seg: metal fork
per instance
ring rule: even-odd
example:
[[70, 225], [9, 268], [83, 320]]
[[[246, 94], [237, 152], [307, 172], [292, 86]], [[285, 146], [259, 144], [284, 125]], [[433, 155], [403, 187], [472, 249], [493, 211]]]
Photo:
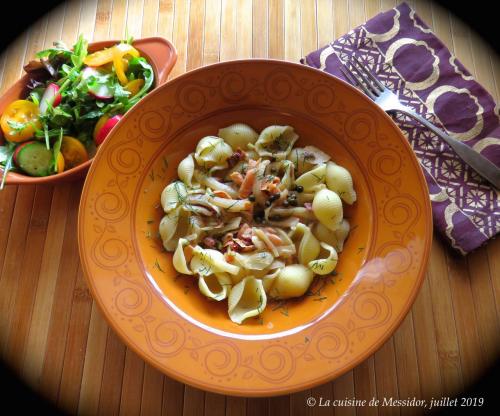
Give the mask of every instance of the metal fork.
[[487, 180], [498, 189], [500, 189], [500, 169], [492, 162], [470, 147], [448, 135], [410, 108], [400, 102], [397, 96], [380, 82], [359, 60], [356, 56], [349, 61], [350, 65], [346, 65], [339, 67], [346, 77], [353, 85], [358, 86], [361, 90], [387, 113], [401, 112], [420, 122], [449, 144], [462, 159], [481, 176]]

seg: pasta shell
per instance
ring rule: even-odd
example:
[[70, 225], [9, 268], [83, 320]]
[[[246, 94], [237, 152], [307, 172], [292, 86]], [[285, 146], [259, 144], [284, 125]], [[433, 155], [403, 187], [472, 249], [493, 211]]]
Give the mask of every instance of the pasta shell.
[[254, 252], [256, 253], [246, 254], [234, 253], [236, 261], [244, 268], [248, 270], [263, 270], [269, 267], [273, 263], [274, 259], [273, 255], [267, 251]]
[[281, 268], [279, 268], [274, 271], [265, 275], [261, 278], [264, 289], [266, 293], [270, 293], [269, 292], [273, 284], [276, 277], [277, 277], [281, 270]]
[[312, 205], [312, 209], [317, 219], [326, 227], [331, 230], [335, 230], [343, 217], [343, 211], [342, 202], [337, 193], [327, 189], [322, 189], [314, 197]]
[[178, 176], [183, 182], [186, 186], [190, 187], [194, 186], [192, 182], [195, 166], [193, 156], [194, 155], [190, 154], [181, 161], [177, 168]]
[[162, 240], [164, 246], [166, 246], [172, 239], [177, 229], [178, 224], [179, 220], [179, 210], [175, 210], [168, 213], [164, 216], [160, 222], [159, 227], [159, 233]]
[[265, 309], [267, 302], [267, 298], [262, 281], [252, 276], [247, 276], [242, 281], [235, 285], [234, 285], [228, 298], [228, 312], [231, 320], [236, 323], [241, 324], [246, 319], [260, 314]]
[[198, 286], [201, 293], [209, 298], [214, 300], [219, 301], [226, 299], [230, 291], [232, 284], [231, 278], [225, 273], [218, 273], [205, 276], [201, 276], [198, 280]]
[[320, 240], [334, 247], [338, 253], [343, 250], [344, 243], [348, 235], [350, 230], [350, 226], [349, 222], [344, 218], [337, 226], [335, 230], [332, 231], [320, 223], [318, 223], [314, 226], [313, 231], [314, 235]]
[[255, 149], [260, 156], [274, 157], [278, 159], [285, 159], [291, 150], [295, 141], [297, 141], [299, 137], [295, 132], [293, 128], [289, 126], [282, 126], [274, 125], [265, 128], [260, 134], [255, 144]]
[[195, 151], [195, 159], [198, 164], [205, 169], [209, 169], [217, 165], [224, 165], [233, 152], [232, 148], [220, 138], [215, 136], [207, 136], [200, 140]]
[[187, 191], [186, 187], [183, 182], [179, 181], [175, 181], [170, 184], [163, 189], [160, 200], [163, 208], [166, 213], [168, 213], [174, 210], [181, 204], [184, 202], [187, 196]]
[[291, 189], [295, 180], [295, 173], [294, 175], [295, 169], [293, 163], [287, 160], [283, 161], [283, 165], [284, 173], [283, 175], [279, 186], [281, 191], [282, 190], [287, 189]]
[[300, 175], [312, 169], [317, 166], [330, 160], [330, 156], [320, 150], [314, 146], [307, 146], [303, 148], [294, 148], [288, 155], [287, 159], [293, 162], [295, 169], [298, 175]]
[[[206, 275], [217, 272], [224, 272], [235, 275], [240, 271], [240, 267], [231, 264], [226, 261], [223, 254], [219, 251], [212, 249], [204, 249], [197, 245], [194, 249], [194, 255], [191, 261], [191, 269], [201, 275]], [[195, 265], [197, 268], [197, 272], [193, 267], [193, 261], [195, 261]]]
[[322, 164], [317, 167], [311, 170], [304, 173], [298, 178], [296, 179], [295, 184], [302, 186], [305, 192], [312, 192], [316, 190], [318, 186], [325, 182], [326, 172], [326, 164]]
[[291, 235], [292, 241], [296, 242], [297, 249], [298, 259], [301, 264], [306, 265], [313, 260], [319, 255], [320, 251], [320, 244], [316, 238], [311, 231], [309, 227], [302, 223], [300, 223], [292, 230]]
[[241, 123], [237, 123], [224, 128], [219, 130], [218, 135], [221, 138], [232, 147], [233, 150], [237, 150], [239, 148], [243, 150], [247, 149], [247, 145], [250, 143], [255, 143], [258, 138], [259, 134], [249, 126], [245, 124]]
[[184, 252], [184, 247], [189, 244], [188, 240], [181, 237], [178, 241], [177, 247], [174, 253], [173, 258], [173, 265], [176, 271], [182, 274], [192, 275], [193, 273], [188, 267]]
[[311, 261], [308, 263], [308, 267], [315, 273], [319, 275], [326, 275], [332, 272], [335, 268], [337, 264], [338, 260], [338, 256], [336, 250], [331, 246], [325, 243], [321, 242], [321, 247], [325, 250], [329, 252], [328, 257]]
[[332, 162], [328, 162], [327, 166], [326, 177], [327, 188], [335, 192], [348, 204], [352, 204], [356, 201], [357, 197], [356, 193], [353, 187], [353, 182], [352, 177], [349, 171], [343, 167]]
[[281, 269], [274, 281], [269, 293], [273, 297], [277, 299], [286, 299], [301, 296], [306, 293], [314, 277], [314, 273], [307, 267], [301, 264], [292, 264]]
[[238, 198], [238, 192], [230, 186], [223, 183], [219, 181], [214, 177], [209, 176], [197, 169], [195, 169], [194, 173], [194, 177], [197, 182], [213, 190], [219, 190], [225, 192], [233, 198]]

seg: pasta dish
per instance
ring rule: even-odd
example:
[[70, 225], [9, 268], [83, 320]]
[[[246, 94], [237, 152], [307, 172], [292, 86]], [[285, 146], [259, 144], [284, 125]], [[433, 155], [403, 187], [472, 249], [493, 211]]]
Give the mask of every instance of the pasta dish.
[[161, 193], [161, 204], [165, 214], [159, 225], [159, 232], [165, 249], [173, 254], [173, 265], [177, 272], [195, 277], [202, 294], [215, 301], [227, 300], [229, 318], [237, 324], [262, 313], [269, 299], [282, 300], [304, 296], [316, 275], [320, 278], [331, 274], [337, 266], [338, 258], [351, 227], [343, 214], [343, 203], [352, 204], [357, 200], [351, 175], [348, 170], [332, 161], [330, 156], [313, 146], [293, 147], [299, 137], [292, 126], [271, 125], [258, 133], [247, 124], [238, 123], [219, 130], [217, 136], [202, 137], [195, 150], [178, 164], [178, 179], [167, 185]]

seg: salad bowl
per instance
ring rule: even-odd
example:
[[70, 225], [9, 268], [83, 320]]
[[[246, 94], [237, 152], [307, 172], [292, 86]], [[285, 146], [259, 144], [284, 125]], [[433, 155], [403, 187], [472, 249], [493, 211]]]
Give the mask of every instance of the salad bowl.
[[[86, 178], [79, 209], [78, 240], [82, 266], [91, 292], [109, 323], [124, 342], [145, 360], [173, 378], [199, 388], [223, 394], [247, 396], [274, 396], [310, 388], [340, 376], [370, 356], [390, 337], [409, 311], [424, 278], [432, 237], [430, 201], [422, 171], [408, 143], [391, 119], [363, 94], [341, 80], [311, 68], [288, 62], [255, 59], [219, 63], [189, 72], [159, 87], [128, 112], [100, 148]], [[162, 211], [160, 195], [164, 187], [176, 178], [178, 164], [192, 152], [201, 136], [217, 135], [218, 129], [234, 123], [247, 123], [257, 131], [272, 124], [293, 126], [299, 137], [298, 146], [314, 145], [351, 172], [358, 198], [344, 213], [352, 227], [334, 273], [316, 281], [305, 296], [294, 301], [270, 303], [262, 314], [239, 325], [227, 319], [227, 305], [206, 298], [199, 294], [195, 277], [177, 274], [172, 264], [172, 254], [164, 251], [158, 232]]]
[[[175, 47], [166, 39], [159, 37], [151, 37], [134, 40], [133, 45], [147, 61], [151, 65], [154, 75], [154, 82], [150, 92], [165, 82], [176, 61], [177, 57]], [[46, 176], [30, 176], [19, 171], [9, 171], [5, 179], [5, 184], [51, 184], [66, 181], [70, 181], [84, 178], [92, 162], [92, 155], [89, 160], [69, 169], [63, 171], [59, 173]], [[8, 89], [0, 98], [0, 115], [3, 114], [7, 107], [16, 100], [25, 98], [29, 92], [28, 83], [33, 79], [37, 80], [37, 75], [27, 73]], [[121, 42], [117, 40], [106, 40], [90, 43], [88, 47], [89, 54], [110, 47]], [[5, 143], [5, 136], [0, 131], [0, 146]], [[3, 168], [0, 166], [0, 173], [3, 177]]]

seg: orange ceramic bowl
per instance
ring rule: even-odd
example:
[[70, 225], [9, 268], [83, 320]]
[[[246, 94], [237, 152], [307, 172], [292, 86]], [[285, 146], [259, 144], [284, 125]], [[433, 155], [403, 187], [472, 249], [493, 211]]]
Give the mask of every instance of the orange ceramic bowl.
[[[225, 394], [248, 396], [267, 396], [284, 394], [312, 387], [338, 377], [370, 356], [389, 338], [408, 312], [423, 280], [430, 248], [432, 231], [431, 213], [427, 187], [420, 167], [406, 140], [390, 118], [366, 97], [345, 82], [313, 69], [293, 63], [267, 60], [245, 60], [221, 63], [195, 70], [173, 80], [155, 90], [128, 113], [100, 149], [86, 179], [79, 211], [79, 250], [88, 284], [109, 323], [127, 344], [147, 361], [171, 377], [199, 388]], [[233, 324], [227, 316], [227, 301], [216, 303], [199, 294], [195, 277], [177, 275], [158, 237], [158, 227], [162, 214], [159, 201], [162, 189], [175, 178], [178, 163], [194, 149], [198, 140], [234, 122], [245, 122], [259, 130], [271, 124], [289, 124], [301, 135], [297, 145], [316, 145], [352, 173], [359, 200], [346, 210], [352, 229], [334, 275], [317, 281], [309, 296], [283, 304], [275, 303], [267, 306], [260, 319], [249, 319], [242, 325]]]
[[[173, 45], [166, 39], [159, 37], [152, 37], [135, 40], [133, 44], [148, 61], [152, 66], [155, 76], [154, 89], [165, 82], [176, 61], [177, 57], [176, 51]], [[87, 172], [92, 162], [92, 158], [86, 162], [73, 168], [58, 174], [42, 177], [34, 177], [16, 172], [9, 172], [6, 179], [6, 184], [51, 184], [59, 182], [74, 180], [83, 178]], [[14, 84], [11, 88], [6, 91], [0, 99], [0, 115], [11, 102], [26, 97], [27, 93], [26, 86], [30, 79], [30, 75], [26, 74]], [[88, 47], [89, 52], [93, 52], [110, 47], [120, 42], [117, 40], [108, 40], [91, 43]], [[4, 139], [0, 138], [1, 145]]]

